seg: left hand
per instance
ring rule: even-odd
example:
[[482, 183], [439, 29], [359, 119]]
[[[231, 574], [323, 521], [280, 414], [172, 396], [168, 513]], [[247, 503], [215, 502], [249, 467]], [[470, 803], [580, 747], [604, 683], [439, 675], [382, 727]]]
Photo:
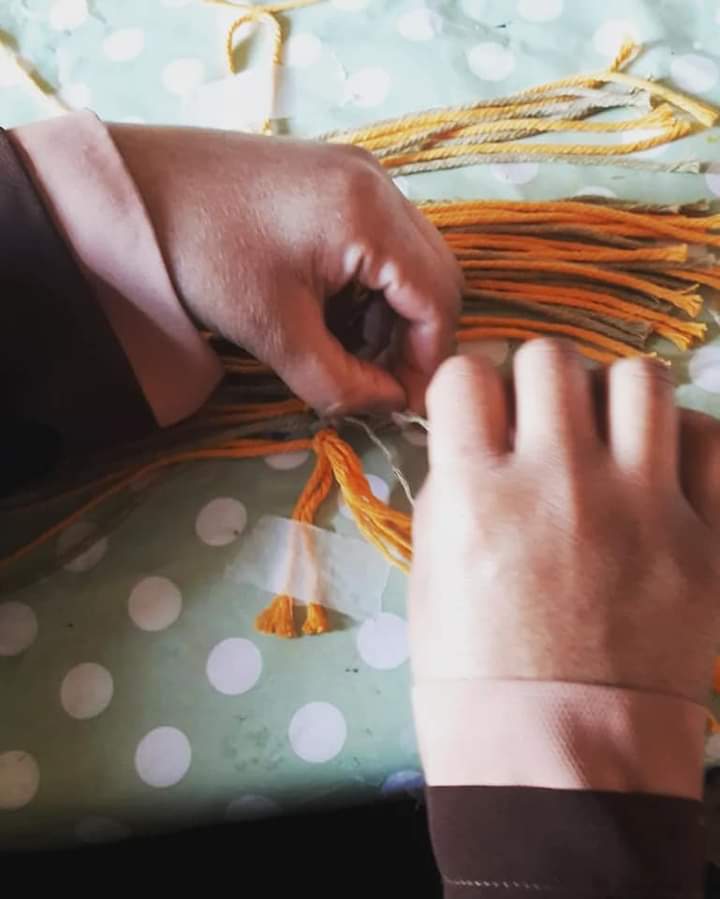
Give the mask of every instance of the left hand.
[[[400, 192], [371, 155], [354, 147], [208, 130], [110, 125], [112, 136], [136, 181], [154, 225], [172, 277], [186, 307], [198, 322], [240, 345], [273, 368], [296, 394], [325, 415], [357, 411], [387, 411], [408, 406], [422, 412], [426, 388], [437, 367], [453, 351], [462, 284], [460, 269], [438, 232]], [[395, 316], [388, 368], [352, 356], [328, 330], [324, 319], [325, 301], [353, 281], [381, 293]]]

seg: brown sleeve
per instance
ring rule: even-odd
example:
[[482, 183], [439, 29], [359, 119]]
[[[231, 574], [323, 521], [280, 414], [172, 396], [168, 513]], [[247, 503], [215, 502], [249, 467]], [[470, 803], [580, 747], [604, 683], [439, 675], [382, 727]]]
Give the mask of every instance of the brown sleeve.
[[148, 433], [157, 425], [125, 355], [105, 317], [43, 205], [7, 134], [0, 129], [0, 366], [0, 412], [4, 418], [0, 446], [0, 496], [50, 469], [62, 456], [85, 453]]
[[702, 806], [700, 802], [654, 795], [515, 787], [464, 787], [432, 787], [427, 791], [432, 840], [448, 899], [496, 898], [509, 899], [675, 899], [702, 899], [703, 837]]

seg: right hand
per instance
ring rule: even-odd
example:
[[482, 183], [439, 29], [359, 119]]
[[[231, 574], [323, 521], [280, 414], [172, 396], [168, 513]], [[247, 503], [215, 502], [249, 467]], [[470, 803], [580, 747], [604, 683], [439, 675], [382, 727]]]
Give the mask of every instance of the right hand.
[[622, 360], [609, 369], [603, 400], [596, 404], [589, 376], [572, 345], [538, 338], [518, 350], [514, 366], [514, 401], [493, 366], [480, 358], [452, 357], [440, 369], [429, 389], [430, 472], [415, 509], [410, 608], [412, 662], [416, 679], [522, 679], [593, 683], [654, 691], [705, 702], [720, 631], [720, 424], [701, 415], [676, 411], [670, 372], [647, 359]]

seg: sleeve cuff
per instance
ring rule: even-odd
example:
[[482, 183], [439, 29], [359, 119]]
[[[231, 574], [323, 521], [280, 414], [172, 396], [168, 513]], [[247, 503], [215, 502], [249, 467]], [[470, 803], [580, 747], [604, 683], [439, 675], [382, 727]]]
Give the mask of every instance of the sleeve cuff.
[[57, 222], [71, 246], [81, 268], [124, 351], [159, 426], [168, 426], [192, 414], [203, 404], [222, 378], [222, 365], [186, 315], [170, 279], [152, 226], [140, 194], [106, 128], [93, 113], [85, 111], [17, 128], [11, 134]]
[[651, 794], [696, 800], [701, 797], [704, 735], [707, 713], [702, 706], [678, 698], [634, 690], [591, 685], [553, 682], [448, 680], [421, 682], [414, 687], [413, 700], [421, 754], [428, 786], [519, 786], [567, 790], [585, 790]]

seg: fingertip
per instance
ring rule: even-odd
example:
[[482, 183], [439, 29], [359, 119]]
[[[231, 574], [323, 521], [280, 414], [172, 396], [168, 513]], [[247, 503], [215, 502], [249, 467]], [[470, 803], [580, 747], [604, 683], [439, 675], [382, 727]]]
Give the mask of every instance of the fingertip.
[[616, 464], [639, 482], [669, 485], [677, 484], [679, 441], [679, 418], [675, 404], [673, 374], [668, 367], [649, 357], [634, 357], [617, 361], [611, 366], [608, 376], [608, 419], [609, 445]]
[[430, 429], [430, 450], [433, 463], [482, 457], [498, 456], [508, 451], [510, 446], [508, 405], [505, 388], [499, 373], [488, 359], [457, 355], [449, 358], [440, 366], [427, 391], [427, 401]]
[[386, 371], [370, 363], [366, 363], [353, 357], [350, 366], [354, 371], [353, 377], [347, 377], [333, 385], [333, 395], [313, 406], [321, 417], [335, 417], [350, 414], [365, 414], [386, 415], [407, 408], [406, 392], [398, 381]]
[[458, 405], [458, 399], [471, 388], [475, 382], [495, 372], [494, 366], [488, 360], [481, 356], [463, 355], [458, 354], [447, 357], [439, 366], [430, 382], [426, 392], [426, 402], [429, 414], [440, 411], [445, 408], [447, 404]]

